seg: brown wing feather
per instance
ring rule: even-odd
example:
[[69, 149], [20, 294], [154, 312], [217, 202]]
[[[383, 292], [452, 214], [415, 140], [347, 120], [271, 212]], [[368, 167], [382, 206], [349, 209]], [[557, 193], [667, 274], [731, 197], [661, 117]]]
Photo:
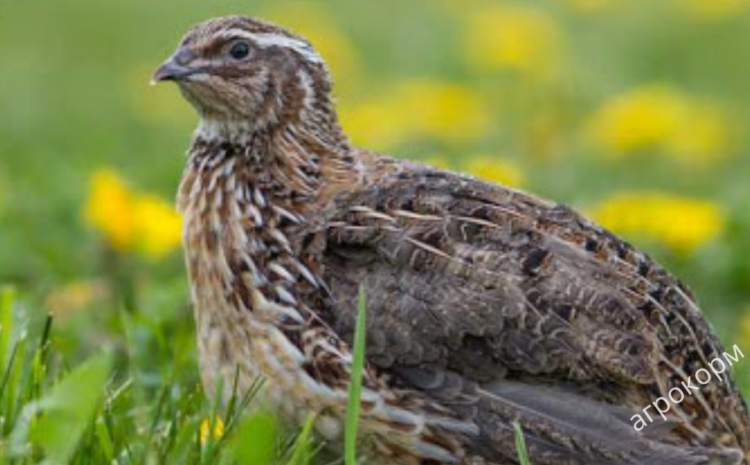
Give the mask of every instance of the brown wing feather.
[[[354, 329], [354, 301], [359, 285], [364, 285], [368, 298], [368, 361], [409, 386], [409, 370], [439, 369], [479, 386], [505, 379], [529, 384], [561, 386], [598, 403], [626, 406], [628, 412], [638, 411], [701, 368], [723, 351], [686, 288], [645, 255], [563, 206], [547, 203], [528, 195], [453, 174], [411, 167], [364, 191], [339, 198], [320, 252], [326, 280], [334, 298], [333, 310], [323, 318], [347, 339]], [[668, 441], [748, 449], [747, 411], [733, 383], [711, 383], [677, 408]]]

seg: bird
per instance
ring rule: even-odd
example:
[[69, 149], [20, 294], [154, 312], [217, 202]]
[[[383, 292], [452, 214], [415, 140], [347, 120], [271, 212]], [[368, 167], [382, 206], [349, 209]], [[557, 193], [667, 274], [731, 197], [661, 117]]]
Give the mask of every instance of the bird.
[[[195, 320], [202, 382], [209, 397], [226, 399], [232, 389], [249, 390], [262, 378], [256, 402], [294, 428], [314, 414], [316, 434], [334, 451], [341, 450], [353, 364], [353, 342], [360, 289], [366, 298], [365, 351], [358, 452], [364, 464], [519, 464], [514, 433], [520, 428], [533, 464], [750, 464], [750, 417], [732, 376], [710, 369], [726, 352], [687, 287], [647, 255], [565, 205], [529, 193], [354, 146], [340, 124], [332, 94], [334, 85], [325, 61], [308, 40], [284, 28], [249, 16], [211, 18], [190, 29], [153, 76], [154, 82], [174, 82], [200, 117], [176, 199], [183, 218], [183, 240]], [[677, 398], [677, 388], [682, 394], [661, 419], [658, 399]]]

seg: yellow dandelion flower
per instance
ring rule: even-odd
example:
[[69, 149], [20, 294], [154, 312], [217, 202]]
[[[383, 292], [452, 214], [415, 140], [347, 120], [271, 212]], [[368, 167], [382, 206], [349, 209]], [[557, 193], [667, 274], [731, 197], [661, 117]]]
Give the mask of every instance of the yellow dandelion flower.
[[609, 229], [629, 237], [636, 237], [652, 240], [679, 253], [688, 254], [716, 238], [724, 231], [727, 217], [720, 207], [708, 201], [657, 192], [624, 192], [608, 198], [592, 211], [592, 216]]
[[[216, 441], [222, 438], [224, 434], [225, 430], [225, 426], [223, 420], [217, 416], [212, 423], [212, 421], [208, 418], [204, 419], [201, 424], [200, 429], [200, 441], [201, 445], [205, 445], [211, 440]], [[211, 436], [211, 428], [213, 422], [213, 425], [213, 436]]]
[[122, 252], [132, 249], [136, 239], [135, 219], [131, 208], [132, 196], [124, 181], [113, 171], [108, 169], [102, 169], [95, 172], [91, 178], [89, 196], [84, 211], [84, 216], [89, 223], [102, 233], [114, 249]]
[[620, 157], [627, 153], [655, 150], [684, 161], [701, 162], [722, 159], [728, 155], [730, 135], [728, 117], [714, 104], [700, 101], [668, 87], [659, 84], [636, 89], [617, 96], [606, 102], [592, 116], [586, 128], [589, 141], [596, 147], [612, 157]]
[[484, 9], [480, 9], [470, 14], [467, 23], [466, 47], [469, 64], [482, 71], [499, 70], [515, 71], [530, 76], [545, 76], [558, 68], [562, 57], [562, 47], [563, 37], [554, 20], [541, 10], [525, 5], [503, 4]]
[[408, 117], [397, 108], [397, 102], [374, 99], [354, 105], [345, 105], [341, 107], [341, 116], [342, 124], [353, 141], [357, 144], [377, 148], [385, 149], [393, 147], [405, 139], [410, 134], [410, 129], [406, 127]]
[[732, 18], [747, 12], [750, 8], [750, 0], [675, 0], [677, 5], [689, 16], [697, 19], [706, 20], [711, 20], [728, 18]]
[[473, 157], [469, 161], [465, 166], [465, 171], [484, 180], [506, 186], [518, 188], [522, 186], [525, 180], [525, 175], [521, 168], [515, 164], [501, 159], [497, 157], [483, 156]]
[[135, 200], [133, 207], [134, 216], [136, 220], [136, 228], [138, 233], [139, 249], [146, 255], [152, 258], [159, 258], [178, 248], [181, 242], [182, 226], [181, 217], [170, 203], [151, 195], [140, 195]]
[[133, 191], [126, 184], [115, 172], [109, 169], [101, 169], [92, 174], [89, 196], [84, 209], [84, 216], [89, 224], [102, 233], [113, 249], [121, 253], [133, 251], [138, 251], [151, 258], [158, 258], [178, 247], [181, 240], [181, 219], [168, 202], [154, 196]]
[[153, 124], [167, 124], [182, 127], [193, 126], [198, 118], [179, 93], [169, 86], [154, 86], [149, 83], [154, 70], [154, 63], [149, 64], [135, 67], [131, 72], [126, 73], [122, 85], [127, 104], [134, 115], [144, 123]]
[[443, 137], [460, 141], [475, 139], [487, 131], [490, 124], [490, 118], [479, 95], [464, 87], [454, 84], [423, 80], [406, 81], [398, 91], [403, 110], [406, 114], [415, 116], [410, 117], [409, 126], [418, 134], [437, 138]]
[[467, 142], [479, 138], [491, 128], [491, 118], [480, 95], [467, 88], [451, 83], [427, 80], [410, 80], [398, 84], [392, 89], [385, 93], [389, 98], [376, 98], [362, 102], [350, 108], [344, 108], [342, 115], [345, 127], [356, 143], [366, 145], [387, 148], [413, 138], [428, 138], [458, 142]]
[[655, 147], [667, 139], [679, 124], [686, 110], [683, 98], [671, 89], [655, 86], [636, 90], [616, 97], [603, 105], [592, 117], [592, 138], [611, 154], [619, 154], [630, 151], [642, 150]]

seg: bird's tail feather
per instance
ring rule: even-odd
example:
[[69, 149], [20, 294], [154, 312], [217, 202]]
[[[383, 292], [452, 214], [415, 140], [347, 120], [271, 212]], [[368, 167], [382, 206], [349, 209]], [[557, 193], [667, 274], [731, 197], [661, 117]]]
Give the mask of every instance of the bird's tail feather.
[[478, 429], [478, 437], [467, 437], [466, 445], [470, 453], [497, 458], [498, 463], [517, 463], [513, 423], [518, 421], [524, 433], [531, 462], [537, 465], [740, 465], [744, 454], [737, 449], [701, 447], [687, 444], [674, 433], [677, 423], [658, 420], [639, 431], [635, 430], [631, 419], [638, 411], [606, 403], [559, 387], [504, 380], [481, 385], [467, 380], [454, 373], [428, 370], [407, 376], [410, 381], [431, 392], [435, 398], [465, 418], [472, 418]]
[[476, 387], [481, 435], [491, 438], [495, 436], [507, 438], [511, 435], [509, 424], [516, 420], [524, 430], [532, 464], [551, 464], [672, 465], [740, 465], [744, 455], [737, 449], [711, 448], [678, 444], [675, 436], [671, 434], [677, 423], [656, 421], [639, 432], [634, 429], [630, 418], [639, 412], [612, 405], [559, 388], [508, 381], [500, 381]]

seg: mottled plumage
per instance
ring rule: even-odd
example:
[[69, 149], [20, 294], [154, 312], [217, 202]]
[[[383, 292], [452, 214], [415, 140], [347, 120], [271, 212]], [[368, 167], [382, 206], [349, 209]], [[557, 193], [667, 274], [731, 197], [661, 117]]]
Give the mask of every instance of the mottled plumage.
[[156, 80], [174, 80], [202, 117], [178, 195], [185, 222], [185, 247], [196, 317], [203, 381], [210, 393], [221, 378], [228, 390], [236, 380], [246, 390], [259, 375], [266, 379], [259, 403], [294, 424], [315, 411], [317, 431], [335, 447], [340, 443], [351, 365], [350, 351], [358, 288], [364, 287], [368, 301], [367, 360], [362, 412], [361, 453], [374, 463], [419, 464], [516, 464], [512, 422], [522, 425], [533, 464], [750, 464], [750, 420], [745, 406], [732, 380], [707, 384], [669, 412], [670, 422], [655, 421], [638, 433], [630, 418], [724, 352], [687, 288], [642, 253], [566, 207], [469, 177], [385, 157], [352, 147], [337, 123], [329, 76], [323, 60], [305, 40], [278, 27], [249, 18], [229, 17], [205, 22], [189, 32], [172, 58], [154, 75]]

